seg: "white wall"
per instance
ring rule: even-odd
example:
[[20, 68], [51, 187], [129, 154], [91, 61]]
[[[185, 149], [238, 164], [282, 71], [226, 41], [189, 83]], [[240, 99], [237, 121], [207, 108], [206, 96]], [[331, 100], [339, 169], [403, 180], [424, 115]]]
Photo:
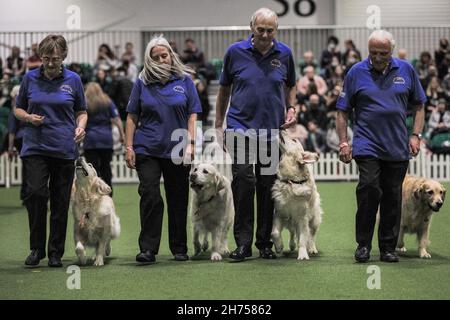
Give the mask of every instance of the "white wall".
[[339, 25], [365, 26], [367, 17], [366, 10], [368, 6], [375, 5], [379, 6], [381, 10], [381, 26], [424, 26], [450, 24], [450, 0], [336, 0], [335, 10], [336, 12], [336, 24]]
[[[66, 30], [66, 22], [69, 16], [66, 12], [67, 8], [71, 4], [79, 6], [81, 10], [81, 29], [86, 30], [121, 29], [138, 29], [148, 27], [235, 26], [247, 26], [251, 15], [259, 7], [266, 6], [278, 12], [284, 7], [277, 0], [121, 0], [42, 0], [38, 1], [26, 0], [2, 0], [0, 14], [0, 31], [61, 31]], [[304, 24], [311, 25], [324, 24], [328, 25], [334, 23], [334, 0], [314, 0], [317, 8], [316, 13], [310, 17], [303, 18], [298, 16], [294, 13], [293, 6], [296, 0], [283, 0], [289, 4], [289, 13], [280, 19], [280, 24], [287, 25], [299, 25]], [[302, 5], [307, 5], [305, 1]]]

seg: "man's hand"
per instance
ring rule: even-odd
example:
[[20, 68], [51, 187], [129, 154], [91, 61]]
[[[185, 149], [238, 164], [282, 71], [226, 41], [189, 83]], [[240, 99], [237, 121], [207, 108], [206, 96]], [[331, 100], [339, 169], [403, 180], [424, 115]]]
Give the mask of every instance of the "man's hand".
[[409, 142], [410, 152], [413, 157], [416, 157], [418, 154], [420, 150], [420, 138], [414, 135], [410, 137]]
[[281, 129], [286, 129], [295, 125], [297, 121], [296, 122], [295, 109], [293, 108], [289, 108], [286, 115], [285, 122], [281, 127]]
[[81, 142], [84, 138], [86, 134], [84, 128], [80, 127], [77, 127], [75, 130], [75, 134], [74, 139], [76, 143], [77, 143]]

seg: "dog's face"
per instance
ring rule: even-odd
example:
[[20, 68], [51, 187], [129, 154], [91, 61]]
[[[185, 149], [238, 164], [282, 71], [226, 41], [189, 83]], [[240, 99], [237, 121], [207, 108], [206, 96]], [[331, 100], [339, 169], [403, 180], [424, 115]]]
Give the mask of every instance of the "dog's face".
[[79, 157], [76, 162], [76, 184], [82, 188], [90, 189], [88, 191], [96, 192], [102, 194], [107, 195], [111, 193], [111, 188], [101, 179], [97, 176], [97, 172], [92, 165], [93, 164], [87, 163], [83, 157]]
[[435, 212], [439, 211], [443, 204], [445, 199], [446, 190], [439, 182], [432, 180], [427, 180], [419, 186], [414, 192], [414, 198], [419, 199], [428, 205], [429, 208]]
[[189, 179], [191, 183], [190, 185], [192, 189], [196, 192], [207, 189], [211, 187], [216, 187], [219, 182], [220, 178], [220, 174], [214, 166], [210, 164], [203, 163], [192, 169], [190, 174]]

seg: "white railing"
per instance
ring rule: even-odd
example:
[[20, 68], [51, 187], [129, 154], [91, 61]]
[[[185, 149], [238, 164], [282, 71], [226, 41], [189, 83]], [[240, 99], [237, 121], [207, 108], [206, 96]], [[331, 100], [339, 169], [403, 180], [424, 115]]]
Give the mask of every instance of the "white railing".
[[[424, 147], [417, 157], [410, 161], [408, 173], [412, 175], [425, 177], [443, 181], [450, 182], [450, 155], [446, 155], [428, 154]], [[358, 179], [358, 172], [356, 164], [354, 161], [347, 165], [340, 162], [337, 153], [327, 153], [321, 155], [318, 162], [314, 163], [313, 170], [317, 181], [353, 181]], [[21, 185], [21, 162], [19, 157], [13, 158], [10, 162], [5, 154], [0, 157], [0, 185], [8, 187], [12, 185]], [[113, 176], [112, 182], [116, 184], [125, 183], [138, 183], [137, 172], [126, 167], [125, 159], [123, 154], [115, 154], [111, 163]], [[218, 166], [221, 172], [229, 176], [231, 173], [229, 161], [227, 164], [222, 164]]]

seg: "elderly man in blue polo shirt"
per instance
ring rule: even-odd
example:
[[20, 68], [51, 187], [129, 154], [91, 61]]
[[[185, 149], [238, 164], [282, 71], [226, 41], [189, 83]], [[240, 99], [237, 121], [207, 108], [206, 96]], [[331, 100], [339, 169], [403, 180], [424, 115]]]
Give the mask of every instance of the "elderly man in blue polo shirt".
[[291, 50], [284, 44], [275, 40], [278, 26], [278, 18], [276, 13], [266, 8], [261, 8], [253, 14], [250, 24], [252, 35], [246, 40], [235, 43], [228, 48], [224, 58], [224, 66], [220, 81], [220, 87], [216, 107], [216, 127], [219, 142], [223, 141], [223, 125], [226, 109], [231, 96], [229, 111], [227, 115], [226, 146], [233, 159], [232, 171], [233, 175], [232, 185], [235, 210], [234, 236], [238, 247], [230, 255], [231, 260], [242, 261], [252, 255], [254, 220], [254, 198], [256, 185], [257, 205], [257, 215], [256, 246], [259, 250], [261, 259], [275, 259], [276, 255], [272, 250], [271, 233], [274, 207], [271, 195], [271, 189], [275, 180], [275, 170], [270, 170], [279, 159], [278, 147], [274, 147], [278, 129], [288, 127], [295, 124], [295, 85], [295, 66]]
[[[358, 245], [355, 254], [356, 262], [367, 262], [370, 258], [371, 245], [378, 207], [380, 208], [380, 218], [378, 236], [381, 262], [399, 262], [395, 251], [398, 235], [401, 210], [401, 202], [402, 184], [411, 156], [416, 156], [420, 149], [420, 142], [424, 121], [424, 105], [426, 98], [414, 68], [407, 62], [391, 57], [395, 43], [391, 34], [383, 30], [376, 30], [370, 35], [368, 43], [369, 58], [352, 66], [344, 81], [344, 86], [337, 103], [337, 126], [340, 142], [340, 160], [348, 164], [354, 157], [359, 169], [359, 182], [356, 190], [357, 202], [356, 225], [356, 241]], [[351, 113], [354, 126], [353, 151], [347, 141], [347, 122]], [[413, 108], [414, 122], [412, 135], [408, 137], [406, 122], [407, 107]]]

